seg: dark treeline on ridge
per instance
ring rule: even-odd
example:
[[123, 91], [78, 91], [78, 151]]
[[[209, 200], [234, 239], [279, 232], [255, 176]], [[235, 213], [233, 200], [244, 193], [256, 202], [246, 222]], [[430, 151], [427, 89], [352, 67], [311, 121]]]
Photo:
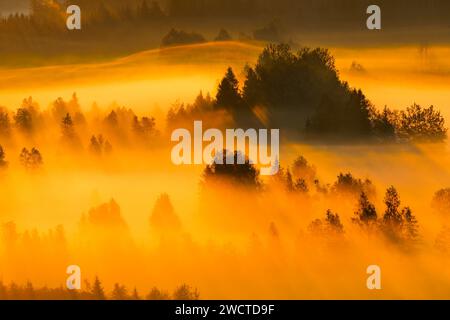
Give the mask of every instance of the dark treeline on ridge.
[[[230, 67], [220, 83], [215, 98], [201, 93], [191, 105], [177, 104], [168, 110], [166, 118], [166, 127], [163, 129], [164, 119], [156, 119], [150, 115], [137, 116], [132, 108], [115, 105], [108, 110], [102, 112], [95, 103], [90, 110], [82, 110], [75, 93], [68, 102], [59, 97], [45, 110], [41, 110], [37, 102], [30, 98], [25, 99], [16, 110], [0, 107], [0, 144], [3, 148], [0, 153], [0, 160], [4, 162], [9, 147], [20, 147], [19, 142], [32, 147], [54, 141], [63, 149], [77, 151], [87, 149], [93, 154], [101, 156], [110, 154], [114, 148], [144, 147], [148, 149], [166, 145], [171, 131], [176, 128], [190, 127], [197, 120], [203, 120], [205, 128], [279, 128], [283, 138], [293, 141], [335, 143], [348, 142], [377, 143], [442, 142], [447, 139], [447, 130], [444, 118], [434, 106], [425, 107], [414, 104], [400, 111], [387, 108], [376, 108], [365, 96], [361, 90], [354, 89], [340, 79], [333, 58], [327, 50], [319, 48], [314, 49], [304, 48], [294, 53], [288, 45], [268, 45], [261, 54], [255, 66], [246, 66], [245, 79], [241, 85]], [[23, 149], [20, 156], [21, 162], [27, 167], [34, 167], [42, 162], [42, 156], [37, 149]]]
[[28, 282], [22, 286], [13, 282], [7, 285], [0, 281], [0, 300], [173, 300], [198, 300], [200, 296], [196, 288], [192, 288], [188, 285], [184, 284], [176, 288], [172, 294], [166, 291], [154, 287], [143, 296], [135, 287], [133, 290], [128, 290], [126, 286], [116, 283], [112, 291], [107, 293], [100, 280], [97, 276], [92, 284], [88, 281], [85, 281], [83, 290], [70, 290], [64, 287], [54, 288], [43, 287], [39, 288], [35, 288], [31, 282]]
[[[366, 9], [371, 1], [345, 0], [331, 0], [327, 1], [297, 0], [266, 1], [252, 0], [213, 0], [203, 1], [168, 0], [164, 1], [150, 0], [105, 1], [101, 0], [79, 0], [74, 2], [63, 0], [29, 0], [30, 11], [25, 12], [11, 13], [11, 7], [0, 19], [0, 47], [3, 57], [12, 59], [17, 64], [28, 63], [18, 59], [32, 55], [38, 57], [45, 54], [47, 58], [64, 54], [83, 53], [87, 60], [90, 54], [101, 52], [103, 56], [108, 57], [134, 52], [145, 49], [159, 47], [163, 38], [171, 29], [186, 29], [179, 32], [197, 33], [206, 39], [231, 40], [229, 39], [272, 41], [296, 41], [298, 33], [314, 31], [322, 32], [353, 30], [365, 31]], [[444, 28], [448, 27], [450, 7], [447, 1], [436, 0], [432, 1], [378, 1], [383, 10], [383, 24], [387, 32], [406, 27], [431, 27]], [[78, 4], [82, 9], [82, 30], [68, 31], [66, 27], [66, 7], [71, 4]], [[401, 37], [387, 37], [388, 41], [403, 41], [410, 38], [415, 44], [424, 40], [419, 36], [412, 33]], [[222, 29], [227, 30], [227, 36], [223, 37]]]
[[245, 80], [241, 85], [230, 67], [219, 85], [216, 98], [199, 96], [193, 105], [170, 110], [168, 116], [169, 123], [174, 127], [183, 119], [207, 118], [208, 114], [223, 111], [231, 116], [237, 126], [242, 128], [263, 127], [280, 128], [285, 134], [301, 140], [344, 141], [385, 142], [413, 141], [420, 142], [439, 142], [447, 139], [447, 130], [443, 116], [433, 106], [425, 107], [414, 104], [402, 111], [392, 110], [387, 107], [379, 111], [367, 98], [361, 90], [350, 88], [348, 84], [340, 79], [333, 58], [328, 50], [320, 48], [313, 49], [303, 48], [296, 53], [286, 44], [266, 46], [254, 67], [247, 66]]

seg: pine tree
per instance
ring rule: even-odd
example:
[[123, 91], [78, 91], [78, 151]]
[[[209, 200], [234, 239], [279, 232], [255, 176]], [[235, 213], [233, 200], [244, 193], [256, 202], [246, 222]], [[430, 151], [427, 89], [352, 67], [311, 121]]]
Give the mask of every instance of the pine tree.
[[354, 222], [361, 223], [368, 225], [376, 222], [377, 218], [377, 215], [375, 207], [369, 200], [366, 193], [362, 192], [360, 196], [358, 207], [357, 211], [355, 212], [356, 218], [353, 219]]
[[242, 102], [242, 98], [239, 89], [239, 83], [231, 67], [229, 67], [224, 77], [219, 85], [218, 90], [216, 97], [216, 106], [233, 110], [238, 109]]
[[158, 289], [159, 288], [154, 287], [146, 297], [147, 300], [168, 300], [170, 299], [169, 294]]
[[400, 226], [402, 222], [402, 217], [400, 211], [399, 213], [400, 201], [399, 196], [397, 190], [392, 186], [387, 189], [384, 201], [386, 206], [386, 210], [383, 219], [385, 223], [395, 226]]
[[93, 287], [91, 292], [95, 300], [105, 300], [106, 298], [102, 285], [98, 277], [96, 277], [94, 283]]
[[418, 222], [416, 218], [412, 213], [411, 208], [407, 207], [402, 210], [402, 215], [404, 218], [404, 226], [405, 240], [412, 242], [418, 241], [417, 240], [419, 235], [418, 228]]
[[112, 299], [115, 300], [126, 300], [128, 297], [127, 291], [126, 287], [117, 283], [114, 286], [114, 288], [112, 294]]
[[337, 213], [333, 213], [331, 210], [327, 210], [325, 222], [327, 223], [328, 230], [334, 233], [338, 234], [342, 234], [344, 231], [342, 223], [341, 223], [339, 215]]

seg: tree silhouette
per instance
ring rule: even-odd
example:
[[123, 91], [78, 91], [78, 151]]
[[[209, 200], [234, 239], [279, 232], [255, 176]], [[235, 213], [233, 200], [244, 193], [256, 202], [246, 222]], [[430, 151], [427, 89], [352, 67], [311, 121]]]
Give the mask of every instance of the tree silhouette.
[[112, 296], [111, 296], [113, 300], [126, 300], [129, 298], [126, 287], [117, 283], [115, 283], [114, 288], [112, 292]]
[[328, 209], [325, 216], [325, 219], [321, 220], [322, 219], [316, 219], [309, 224], [308, 229], [312, 235], [326, 238], [330, 236], [332, 237], [337, 236], [342, 236], [344, 233], [344, 228], [341, 222], [339, 215], [335, 213]]
[[105, 300], [106, 298], [102, 285], [98, 277], [96, 277], [91, 292], [95, 300]]
[[4, 108], [0, 107], [0, 137], [9, 137], [11, 133], [11, 124], [8, 111]]
[[155, 131], [155, 127], [156, 125], [155, 120], [154, 118], [144, 117], [140, 120], [136, 115], [133, 119], [133, 123], [132, 125], [134, 132], [138, 138], [145, 142], [149, 143], [152, 136], [152, 135]]
[[204, 37], [201, 35], [197, 33], [191, 32], [193, 33], [189, 33], [182, 30], [177, 30], [173, 28], [169, 31], [169, 33], [164, 36], [161, 42], [161, 46], [164, 47], [174, 46], [181, 45], [187, 45], [191, 44], [202, 43], [206, 41]]
[[121, 214], [120, 207], [114, 199], [112, 199], [108, 202], [100, 205], [96, 207], [90, 209], [88, 213], [88, 221], [93, 225], [99, 227], [106, 227], [123, 228], [121, 229], [127, 228], [127, 225]]
[[169, 300], [170, 298], [169, 294], [166, 292], [162, 291], [159, 289], [155, 287], [153, 288], [152, 288], [148, 295], [146, 297], [147, 300]]
[[386, 210], [383, 217], [384, 223], [396, 228], [400, 227], [402, 223], [402, 217], [401, 213], [399, 209], [400, 205], [400, 201], [398, 193], [396, 189], [392, 186], [387, 189], [384, 200], [386, 206]]
[[432, 207], [439, 213], [446, 215], [450, 215], [450, 188], [446, 188], [438, 191], [435, 194], [432, 201]]
[[404, 219], [404, 234], [405, 240], [409, 242], [409, 243], [413, 243], [418, 239], [419, 235], [418, 226], [418, 222], [416, 218], [412, 213], [411, 208], [407, 207], [402, 210], [402, 215]]
[[336, 213], [334, 213], [330, 210], [328, 210], [327, 209], [325, 223], [326, 221], [329, 231], [331, 231], [333, 233], [340, 234], [344, 232], [343, 226], [340, 220], [340, 218], [338, 214]]
[[219, 32], [217, 36], [215, 37], [214, 41], [228, 41], [232, 40], [232, 38], [228, 32], [228, 31], [222, 28]]
[[345, 173], [347, 174], [340, 173], [337, 178], [337, 181], [333, 185], [331, 190], [337, 194], [350, 195], [357, 197], [363, 192], [367, 195], [371, 195], [375, 194], [375, 188], [371, 181], [368, 179], [363, 180], [355, 178], [351, 173]]
[[81, 143], [77, 134], [75, 130], [74, 123], [69, 113], [67, 113], [62, 120], [61, 127], [62, 136], [63, 142], [70, 146], [71, 147], [80, 147]]
[[365, 192], [362, 192], [359, 199], [357, 212], [355, 212], [356, 218], [352, 218], [354, 222], [368, 226], [373, 225], [377, 220], [377, 213], [375, 207], [369, 200]]
[[32, 114], [30, 110], [26, 108], [18, 108], [14, 117], [14, 119], [16, 127], [20, 130], [25, 133], [30, 133], [33, 129], [33, 123]]
[[43, 164], [43, 159], [41, 154], [38, 149], [34, 148], [32, 148], [30, 152], [27, 148], [23, 148], [20, 154], [20, 161], [21, 163], [26, 169], [31, 170], [35, 170], [40, 168]]
[[242, 99], [241, 95], [239, 91], [239, 83], [231, 67], [229, 67], [224, 77], [220, 83], [218, 89], [216, 97], [216, 107], [228, 109], [234, 112], [239, 109], [242, 105]]
[[188, 285], [187, 284], [183, 284], [176, 289], [173, 294], [173, 299], [176, 300], [199, 300], [199, 294], [197, 290], [192, 288]]
[[383, 110], [379, 112], [374, 111], [373, 116], [373, 122], [374, 134], [379, 137], [381, 141], [394, 141], [397, 136], [397, 128], [399, 127], [398, 120], [399, 116], [398, 113], [391, 110], [385, 106]]
[[89, 150], [93, 155], [97, 156], [101, 156], [110, 154], [112, 151], [112, 146], [109, 141], [104, 138], [102, 134], [97, 136], [93, 135], [90, 140], [89, 146]]
[[2, 146], [0, 144], [0, 169], [3, 168], [7, 167], [8, 163], [5, 159], [6, 157], [5, 152]]
[[419, 104], [415, 104], [401, 112], [399, 133], [401, 137], [416, 141], [444, 141], [447, 137], [447, 128], [445, 128], [445, 122], [444, 118], [439, 111], [435, 110], [433, 106], [426, 108], [422, 108]]
[[[250, 163], [249, 159], [243, 156], [240, 152], [236, 151], [232, 154], [228, 154], [227, 150], [225, 150], [216, 155], [216, 159], [221, 159], [222, 164], [214, 162], [210, 165], [207, 165], [203, 173], [202, 185], [206, 187], [210, 186], [214, 188], [214, 184], [218, 182], [227, 182], [235, 185], [257, 190], [262, 186], [262, 182], [260, 180], [259, 171]], [[227, 156], [233, 157], [233, 164], [227, 164]], [[238, 160], [242, 159], [244, 157], [244, 164], [239, 164]]]
[[416, 218], [409, 207], [405, 207], [400, 212], [400, 198], [396, 189], [392, 186], [387, 189], [384, 201], [386, 206], [386, 210], [383, 219], [382, 229], [391, 240], [411, 246], [417, 243], [419, 235], [418, 228], [418, 222]]
[[181, 222], [176, 214], [169, 197], [167, 194], [162, 194], [157, 200], [154, 207], [150, 218], [150, 222], [151, 228], [155, 231], [160, 234], [177, 232], [181, 231]]
[[62, 124], [62, 130], [63, 136], [68, 138], [72, 140], [75, 135], [74, 124], [72, 118], [68, 112], [64, 118], [63, 117]]
[[90, 140], [90, 144], [89, 149], [91, 153], [97, 155], [101, 155], [102, 153], [102, 147], [99, 141], [95, 135], [93, 135]]

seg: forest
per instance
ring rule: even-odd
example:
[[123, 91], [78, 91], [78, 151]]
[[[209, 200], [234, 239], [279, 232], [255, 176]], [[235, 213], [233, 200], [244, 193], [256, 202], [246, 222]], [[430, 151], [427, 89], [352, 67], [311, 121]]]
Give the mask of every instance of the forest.
[[[79, 0], [0, 0], [0, 299], [134, 300], [267, 299], [449, 299], [450, 288], [450, 193], [450, 142], [448, 138], [450, 89], [449, 2], [444, 0], [379, 0], [382, 30], [368, 30], [366, 26], [368, 0]], [[273, 176], [262, 175], [264, 167], [251, 159], [249, 149], [214, 150], [214, 157], [234, 156], [234, 164], [206, 163], [178, 165], [173, 162], [171, 134], [178, 128], [193, 132], [193, 123], [201, 121], [204, 129], [280, 129], [279, 171]], [[81, 30], [66, 29], [67, 5], [75, 3], [81, 7]], [[367, 290], [367, 268], [374, 265], [380, 267], [382, 290]], [[81, 269], [80, 289], [68, 289], [69, 265]]]
[[[115, 1], [93, 0], [80, 0], [75, 3], [82, 8], [82, 30], [72, 31], [66, 28], [66, 8], [73, 2], [62, 0], [30, 0], [27, 5], [29, 10], [2, 15], [0, 23], [0, 50], [3, 62], [14, 61], [13, 65], [41, 65], [50, 60], [59, 63], [99, 61], [147, 49], [167, 45], [167, 37], [173, 39], [169, 43], [178, 45], [191, 42], [235, 39], [241, 41], [286, 42], [300, 44], [317, 34], [319, 38], [325, 34], [329, 35], [331, 43], [348, 41], [347, 31], [365, 31], [366, 10], [370, 1], [344, 0], [314, 1], [308, 0], [297, 1], [227, 0], [194, 1], [174, 0], [161, 1], [139, 0]], [[414, 33], [407, 32], [401, 37], [405, 43], [419, 43], [434, 42], [447, 37], [445, 30], [448, 26], [448, 3], [443, 0], [431, 1], [378, 1], [383, 8], [383, 22], [389, 35], [383, 38], [376, 35], [359, 34], [353, 44], [387, 43], [396, 41], [398, 33], [410, 28], [418, 31]], [[424, 42], [423, 27], [434, 29], [435, 36]]]
[[[449, 273], [440, 267], [450, 259], [450, 232], [448, 225], [450, 194], [446, 170], [449, 158], [446, 153], [447, 131], [445, 120], [436, 107], [413, 104], [400, 110], [374, 106], [361, 90], [353, 88], [341, 78], [329, 50], [302, 48], [295, 52], [288, 44], [270, 44], [263, 49], [254, 65], [246, 65], [241, 82], [230, 67], [218, 82], [215, 95], [200, 93], [192, 103], [177, 102], [160, 118], [119, 104], [82, 106], [75, 92], [68, 100], [61, 97], [42, 107], [31, 97], [25, 98], [18, 108], [4, 107], [0, 110], [0, 167], [2, 220], [0, 258], [0, 299], [180, 299], [257, 297], [302, 298], [332, 297], [336, 298], [375, 297], [362, 286], [366, 266], [376, 260], [389, 276], [382, 297], [448, 297]], [[280, 160], [281, 170], [273, 177], [262, 177], [258, 168], [247, 159], [244, 165], [213, 163], [205, 166], [175, 167], [170, 162], [170, 134], [174, 128], [190, 127], [194, 120], [202, 120], [205, 127], [225, 129], [230, 127], [281, 128], [284, 149]], [[78, 263], [85, 274], [81, 292], [64, 289], [66, 266]], [[429, 280], [414, 282], [419, 271]], [[242, 150], [236, 150], [235, 157], [246, 157]], [[159, 288], [172, 288], [173, 293]], [[263, 285], [258, 279], [268, 279]]]

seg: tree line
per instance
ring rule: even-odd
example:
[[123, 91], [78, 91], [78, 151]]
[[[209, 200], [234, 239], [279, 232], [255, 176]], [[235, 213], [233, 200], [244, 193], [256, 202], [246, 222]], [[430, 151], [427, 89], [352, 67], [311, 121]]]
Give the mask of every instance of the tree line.
[[434, 106], [423, 107], [415, 103], [403, 110], [394, 110], [386, 107], [380, 111], [370, 102], [361, 90], [351, 88], [347, 82], [341, 80], [333, 57], [326, 48], [302, 48], [295, 53], [288, 44], [273, 44], [267, 46], [260, 55], [255, 66], [246, 66], [244, 82], [240, 84], [232, 68], [228, 68], [218, 87], [215, 99], [199, 97], [195, 104], [189, 108], [171, 109], [169, 121], [185, 116], [190, 119], [193, 114], [198, 115], [202, 110], [207, 114], [214, 110], [223, 110], [232, 116], [237, 126], [245, 128], [265, 127], [280, 128], [294, 139], [328, 141], [356, 140], [368, 142], [441, 142], [447, 138], [447, 130], [444, 117]]
[[[282, 190], [287, 196], [309, 201], [321, 196], [325, 199], [336, 199], [342, 204], [348, 204], [355, 207], [350, 223], [366, 233], [381, 235], [387, 240], [406, 250], [415, 250], [421, 244], [420, 225], [410, 206], [401, 206], [401, 197], [396, 187], [390, 186], [386, 189], [383, 200], [384, 209], [377, 208], [373, 200], [377, 198], [377, 191], [371, 180], [354, 177], [351, 173], [340, 173], [334, 183], [330, 184], [323, 183], [318, 179], [316, 168], [307, 161], [305, 157], [300, 156], [287, 168], [281, 168], [277, 174], [269, 179], [263, 181], [254, 165], [247, 158], [244, 165], [226, 164], [218, 164], [214, 163], [208, 166], [204, 170], [201, 181], [202, 194], [208, 199], [216, 192], [219, 199], [221, 198], [221, 187], [225, 183], [231, 185], [234, 190], [249, 192], [255, 196], [260, 195], [264, 198], [266, 193], [278, 190]], [[311, 235], [328, 240], [335, 241], [336, 237], [344, 239], [345, 227], [339, 213], [329, 208], [322, 219], [314, 219], [307, 228]], [[432, 202], [433, 212], [447, 220], [450, 213], [450, 188], [444, 188], [435, 192]], [[435, 247], [441, 251], [450, 252], [448, 239], [450, 232], [444, 226], [436, 239]], [[235, 153], [235, 157], [244, 156]]]
[[185, 284], [180, 285], [171, 293], [154, 287], [145, 294], [141, 294], [136, 287], [129, 291], [126, 286], [115, 282], [112, 292], [106, 292], [102, 283], [96, 276], [92, 284], [86, 280], [82, 289], [78, 290], [70, 290], [61, 286], [56, 288], [41, 287], [37, 288], [29, 281], [24, 285], [19, 285], [13, 281], [8, 285], [0, 281], [0, 300], [108, 300], [199, 300], [200, 295], [197, 289]]

